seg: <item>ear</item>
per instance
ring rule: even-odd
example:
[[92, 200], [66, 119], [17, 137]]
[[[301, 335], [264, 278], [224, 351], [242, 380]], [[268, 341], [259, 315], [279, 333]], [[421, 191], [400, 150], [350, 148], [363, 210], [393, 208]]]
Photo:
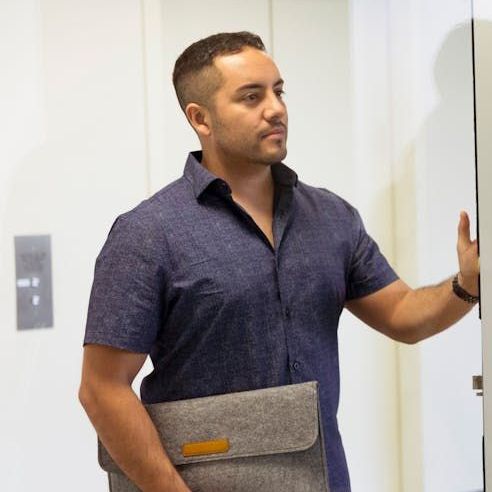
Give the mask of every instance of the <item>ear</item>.
[[199, 136], [203, 136], [205, 137], [211, 135], [210, 115], [208, 110], [204, 107], [195, 103], [189, 103], [185, 109], [185, 113], [189, 122], [193, 127]]

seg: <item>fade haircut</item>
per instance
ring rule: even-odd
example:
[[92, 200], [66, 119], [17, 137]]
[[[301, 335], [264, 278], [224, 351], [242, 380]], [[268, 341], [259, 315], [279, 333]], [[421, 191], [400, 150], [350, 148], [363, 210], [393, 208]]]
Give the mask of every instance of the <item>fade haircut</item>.
[[211, 109], [214, 94], [220, 87], [223, 81], [221, 73], [214, 65], [214, 59], [218, 56], [239, 53], [246, 47], [251, 47], [265, 52], [265, 46], [259, 36], [246, 31], [228, 33], [218, 33], [199, 40], [186, 48], [176, 61], [173, 72], [173, 83], [180, 106], [184, 112], [187, 105], [191, 102], [199, 104]]

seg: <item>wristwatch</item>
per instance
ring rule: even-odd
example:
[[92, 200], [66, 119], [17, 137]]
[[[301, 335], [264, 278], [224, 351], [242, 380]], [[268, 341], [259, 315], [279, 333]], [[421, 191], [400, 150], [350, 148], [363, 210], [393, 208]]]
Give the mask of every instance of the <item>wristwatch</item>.
[[469, 293], [459, 285], [458, 279], [459, 273], [458, 275], [457, 273], [453, 279], [452, 284], [453, 292], [461, 299], [471, 304], [476, 304], [479, 300], [479, 296], [474, 296]]

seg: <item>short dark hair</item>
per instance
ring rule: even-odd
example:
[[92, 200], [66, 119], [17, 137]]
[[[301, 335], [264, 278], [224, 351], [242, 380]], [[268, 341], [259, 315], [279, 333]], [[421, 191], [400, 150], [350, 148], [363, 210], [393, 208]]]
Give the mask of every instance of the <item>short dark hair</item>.
[[186, 48], [176, 61], [173, 73], [173, 83], [179, 103], [183, 111], [191, 101], [208, 107], [211, 103], [213, 96], [222, 83], [222, 78], [220, 73], [213, 64], [215, 57], [230, 54], [240, 53], [245, 47], [251, 47], [265, 52], [265, 47], [261, 39], [258, 35], [245, 31], [228, 33], [218, 33], [199, 40]]

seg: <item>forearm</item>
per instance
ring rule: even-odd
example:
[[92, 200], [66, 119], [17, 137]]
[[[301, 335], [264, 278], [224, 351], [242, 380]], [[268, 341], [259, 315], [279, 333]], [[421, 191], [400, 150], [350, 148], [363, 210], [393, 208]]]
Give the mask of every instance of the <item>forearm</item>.
[[[404, 334], [400, 340], [410, 343], [415, 343], [438, 333], [453, 325], [472, 309], [474, 305], [459, 298], [452, 290], [452, 277], [437, 285], [425, 287], [409, 291], [402, 300], [395, 311], [393, 321], [394, 326], [399, 327], [399, 331]], [[460, 276], [460, 284], [469, 292], [475, 295], [477, 289], [472, 282], [466, 282]]]
[[116, 386], [112, 384], [110, 387], [98, 387], [97, 390], [88, 388], [81, 389], [80, 398], [85, 409], [102, 442], [117, 464], [138, 487], [145, 492], [190, 492], [171, 463], [160, 442], [157, 432], [144, 407], [130, 387], [123, 385]]

